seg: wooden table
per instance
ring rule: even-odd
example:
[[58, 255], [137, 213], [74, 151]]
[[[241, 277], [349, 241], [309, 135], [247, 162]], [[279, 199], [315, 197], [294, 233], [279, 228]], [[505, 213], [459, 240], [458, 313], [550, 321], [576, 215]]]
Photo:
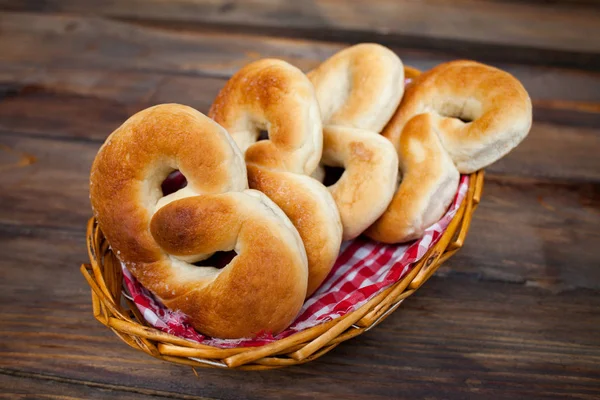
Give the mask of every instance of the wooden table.
[[[421, 0], [210, 1], [180, 0], [80, 1], [76, 0], [0, 1], [0, 177], [0, 386], [8, 398], [145, 398], [149, 396], [181, 398], [263, 399], [292, 397], [345, 399], [412, 398], [600, 398], [600, 10], [595, 1]], [[205, 112], [226, 78], [243, 65], [262, 57], [281, 57], [307, 70], [347, 44], [373, 40], [388, 45], [409, 65], [424, 69], [446, 60], [462, 57], [488, 62], [510, 71], [524, 83], [534, 102], [534, 122], [529, 138], [514, 152], [487, 170], [483, 201], [475, 216], [465, 247], [396, 312], [375, 329], [336, 348], [321, 359], [304, 366], [264, 372], [198, 370], [198, 378], [190, 368], [168, 364], [132, 350], [92, 318], [89, 290], [77, 268], [85, 260], [84, 225], [89, 216], [88, 175], [91, 161], [106, 136], [132, 113], [156, 103], [180, 102]]]

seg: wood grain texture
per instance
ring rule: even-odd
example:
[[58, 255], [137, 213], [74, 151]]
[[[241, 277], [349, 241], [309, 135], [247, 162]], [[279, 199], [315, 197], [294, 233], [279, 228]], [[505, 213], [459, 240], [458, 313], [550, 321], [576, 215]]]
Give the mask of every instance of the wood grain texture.
[[[509, 177], [488, 173], [481, 209], [475, 213], [472, 230], [464, 250], [448, 264], [452, 272], [470, 274], [488, 279], [535, 284], [557, 290], [573, 287], [587, 287], [600, 288], [600, 255], [594, 246], [600, 238], [600, 232], [596, 229], [600, 224], [600, 183], [570, 184], [538, 179]], [[4, 207], [0, 207], [0, 223], [38, 227], [54, 227], [73, 230], [82, 233], [90, 214], [88, 180], [89, 169], [100, 143], [84, 141], [64, 141], [0, 134], [0, 141], [18, 153], [34, 155], [37, 161], [31, 165], [12, 169], [10, 173], [0, 175], [0, 190]], [[575, 269], [571, 268], [574, 263], [579, 266]]]
[[[519, 397], [592, 399], [600, 394], [600, 350], [597, 339], [600, 333], [599, 292], [585, 289], [556, 293], [523, 285], [458, 278], [433, 278], [395, 313], [375, 329], [340, 346], [311, 365], [264, 372], [247, 372], [198, 369], [199, 379], [190, 369], [154, 360], [129, 348], [92, 318], [88, 287], [72, 266], [85, 259], [84, 238], [77, 232], [38, 229], [34, 231], [0, 225], [0, 250], [3, 255], [3, 278], [0, 284], [0, 322], [3, 344], [0, 348], [0, 371], [40, 374], [49, 380], [63, 378], [110, 387], [134, 386], [142, 390], [182, 398], [193, 395], [224, 399], [261, 399], [298, 397], [383, 399], [410, 396], [424, 398], [473, 397], [502, 398]], [[27, 275], [20, 273], [25, 263], [29, 266]]]
[[517, 59], [521, 61], [578, 65], [585, 68], [600, 63], [600, 43], [593, 39], [600, 36], [598, 5], [582, 3], [571, 7], [541, 6], [524, 2], [472, 0], [447, 1], [439, 0], [380, 0], [375, 3], [367, 0], [343, 1], [339, 0], [271, 1], [262, 0], [246, 1], [216, 0], [208, 1], [172, 0], [151, 0], [102, 1], [52, 0], [22, 2], [2, 0], [0, 4], [4, 9], [22, 11], [39, 11], [96, 15], [140, 21], [170, 28], [187, 30], [210, 27], [225, 30], [251, 31], [275, 36], [284, 35], [348, 41], [375, 41], [395, 45], [446, 50], [450, 48], [462, 54], [478, 53], [478, 58], [501, 56], [505, 59]]
[[[18, 76], [21, 81], [41, 79], [49, 68], [53, 74], [62, 74], [62, 80], [66, 80], [67, 72], [77, 68], [84, 69], [86, 73], [110, 75], [116, 71], [195, 75], [227, 78], [244, 65], [259, 58], [274, 57], [283, 59], [307, 71], [345, 46], [346, 44], [296, 39], [287, 39], [243, 34], [171, 31], [124, 22], [82, 17], [12, 13], [0, 13], [0, 28], [4, 34], [0, 36], [2, 75], [8, 78]], [[534, 99], [546, 102], [545, 106], [577, 108], [597, 113], [600, 108], [600, 73], [568, 69], [525, 66], [504, 61], [492, 64], [512, 73], [521, 80]], [[417, 51], [399, 47], [393, 47], [405, 64], [424, 70], [429, 69], [438, 64], [459, 57], [450, 51], [442, 52]]]
[[7, 82], [0, 86], [0, 130], [47, 136], [103, 141], [107, 135], [134, 113], [151, 105], [162, 103], [176, 102], [185, 104], [207, 113], [211, 103], [226, 81], [222, 79], [183, 76], [151, 73], [125, 72], [120, 71], [58, 70], [54, 71], [18, 72], [22, 77], [16, 77], [14, 73], [0, 72], [0, 82]]
[[440, 273], [467, 274], [479, 279], [524, 283], [530, 286], [543, 287], [553, 291], [572, 289], [577, 287], [600, 288], [600, 253], [593, 243], [600, 243], [600, 189], [597, 184], [562, 183], [493, 175], [488, 174], [484, 188], [483, 200], [473, 219], [469, 236], [462, 250], [443, 267]]
[[130, 399], [135, 400], [148, 399], [147, 395], [161, 396], [160, 392], [140, 390], [123, 386], [97, 384], [93, 382], [83, 382], [61, 377], [44, 375], [11, 370], [0, 370], [0, 399], [23, 400], [64, 400], [87, 399]]

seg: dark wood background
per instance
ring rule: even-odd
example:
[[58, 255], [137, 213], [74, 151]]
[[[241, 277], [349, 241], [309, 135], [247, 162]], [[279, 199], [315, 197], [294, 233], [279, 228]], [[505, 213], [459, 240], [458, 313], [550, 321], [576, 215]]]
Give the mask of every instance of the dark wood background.
[[[364, 399], [395, 398], [557, 398], [600, 399], [600, 6], [596, 0], [487, 0], [333, 0], [295, 1], [95, 0], [0, 0], [0, 303], [0, 387], [7, 398], [141, 398], [153, 397], [245, 399], [298, 398]], [[281, 57], [307, 70], [349, 43], [378, 41], [394, 49], [406, 64], [425, 69], [443, 61], [463, 57], [486, 62], [510, 71], [524, 83], [534, 102], [534, 125], [528, 138], [514, 152], [487, 170], [483, 201], [475, 216], [465, 247], [397, 311], [374, 330], [341, 345], [319, 360], [303, 366], [265, 372], [198, 370], [198, 378], [191, 369], [160, 362], [129, 348], [92, 318], [89, 290], [77, 268], [85, 260], [84, 227], [91, 210], [88, 201], [88, 175], [91, 161], [106, 136], [135, 111], [161, 102], [180, 102], [205, 112], [226, 78], [247, 62], [263, 57]]]

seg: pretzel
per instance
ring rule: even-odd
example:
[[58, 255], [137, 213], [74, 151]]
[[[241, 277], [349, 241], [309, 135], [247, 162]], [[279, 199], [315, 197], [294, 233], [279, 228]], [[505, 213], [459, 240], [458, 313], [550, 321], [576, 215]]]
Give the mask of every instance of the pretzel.
[[[338, 181], [329, 187], [340, 213], [343, 229], [343, 240], [354, 239], [373, 223], [386, 209], [393, 196], [397, 184], [398, 158], [392, 145], [379, 134], [398, 106], [404, 90], [404, 75], [402, 62], [393, 52], [382, 46], [374, 44], [361, 44], [342, 50], [334, 55], [308, 74], [316, 90], [324, 125], [324, 148], [321, 163], [326, 166], [346, 168]], [[315, 176], [321, 179], [325, 176], [321, 169]]]
[[[317, 166], [322, 152], [322, 132], [321, 119], [313, 87], [307, 77], [297, 68], [281, 60], [263, 59], [245, 66], [232, 77], [218, 95], [210, 110], [209, 114], [213, 119], [226, 128], [245, 155], [250, 187], [264, 193], [282, 209], [297, 229], [306, 249], [309, 271], [307, 297], [315, 291], [327, 276], [337, 257], [341, 243], [341, 224], [339, 214], [332, 196], [322, 184], [309, 176]], [[257, 141], [261, 130], [268, 130], [268, 140]]]
[[[152, 107], [135, 114], [109, 136], [94, 160], [90, 180], [90, 199], [99, 225], [117, 257], [145, 287], [153, 293], [168, 307], [187, 314], [192, 325], [203, 334], [221, 338], [237, 338], [254, 336], [262, 332], [278, 333], [291, 323], [302, 306], [307, 286], [307, 260], [300, 237], [290, 221], [278, 207], [262, 193], [248, 189], [245, 166], [242, 155], [225, 130], [216, 123], [192, 108], [175, 104]], [[238, 254], [223, 269], [196, 266], [190, 263], [208, 259], [214, 252], [233, 250]], [[160, 184], [173, 170], [180, 170], [189, 183], [185, 188], [163, 197]]]
[[455, 194], [458, 185], [459, 173], [468, 174], [488, 166], [502, 157], [519, 144], [528, 134], [532, 120], [531, 100], [521, 83], [510, 74], [490, 66], [471, 61], [453, 61], [438, 66], [416, 78], [407, 88], [399, 108], [382, 133], [393, 143], [399, 154], [402, 181], [394, 198], [387, 210], [365, 233], [376, 240], [388, 243], [404, 242], [422, 236], [427, 227], [442, 217]]

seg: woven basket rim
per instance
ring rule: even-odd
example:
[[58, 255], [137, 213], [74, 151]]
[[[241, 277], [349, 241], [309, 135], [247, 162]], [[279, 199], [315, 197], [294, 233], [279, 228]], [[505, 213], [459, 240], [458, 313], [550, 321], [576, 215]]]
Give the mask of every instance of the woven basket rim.
[[87, 227], [87, 244], [90, 263], [82, 265], [80, 269], [91, 288], [93, 315], [99, 322], [108, 327], [125, 343], [158, 359], [194, 367], [232, 368], [251, 370], [262, 370], [306, 363], [322, 356], [342, 342], [364, 333], [376, 326], [398, 308], [404, 299], [410, 296], [430, 278], [441, 265], [462, 247], [471, 223], [473, 213], [480, 201], [485, 172], [481, 170], [470, 175], [468, 192], [446, 230], [439, 239], [402, 279], [383, 290], [358, 309], [343, 316], [302, 331], [260, 347], [220, 348], [187, 340], [158, 330], [147, 323], [133, 302], [123, 294], [123, 278], [120, 264], [103, 235], [94, 218], [90, 218]]

